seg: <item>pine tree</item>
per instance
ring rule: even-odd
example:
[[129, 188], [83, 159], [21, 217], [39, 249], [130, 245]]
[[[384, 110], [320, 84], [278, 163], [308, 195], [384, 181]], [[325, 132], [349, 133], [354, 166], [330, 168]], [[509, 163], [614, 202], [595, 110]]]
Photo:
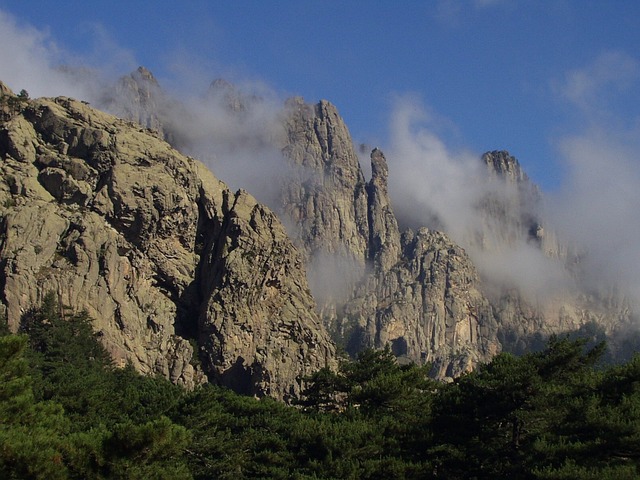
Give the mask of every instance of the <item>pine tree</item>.
[[39, 402], [34, 397], [28, 365], [24, 355], [28, 339], [24, 336], [7, 335], [0, 337], [0, 477], [6, 479], [48, 479], [67, 478], [67, 470], [62, 460], [68, 423], [64, 417], [61, 406], [52, 402]]

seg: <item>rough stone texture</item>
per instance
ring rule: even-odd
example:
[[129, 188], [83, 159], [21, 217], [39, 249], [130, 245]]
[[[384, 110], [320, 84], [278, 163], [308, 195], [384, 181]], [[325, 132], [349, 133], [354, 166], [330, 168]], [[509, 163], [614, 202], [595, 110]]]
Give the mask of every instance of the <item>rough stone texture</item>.
[[283, 213], [292, 224], [294, 238], [308, 256], [320, 251], [347, 256], [362, 264], [367, 256], [369, 232], [367, 196], [364, 177], [347, 128], [334, 106], [325, 100], [315, 105], [308, 105], [300, 98], [293, 98], [286, 103], [287, 115], [285, 124], [289, 136], [283, 150], [294, 166], [294, 173], [283, 187]]
[[350, 341], [347, 350], [356, 351], [364, 347], [380, 348], [389, 344], [396, 355], [417, 363], [432, 362], [434, 375], [439, 378], [452, 377], [469, 370], [480, 361], [486, 361], [500, 351], [500, 344], [496, 340], [496, 326], [491, 307], [480, 291], [478, 276], [470, 260], [462, 248], [456, 245], [443, 233], [422, 228], [416, 233], [405, 231], [402, 240], [402, 254], [395, 265], [387, 269], [378, 267], [357, 290], [353, 299], [344, 306], [346, 329], [352, 329], [347, 335]]
[[[479, 361], [487, 361], [502, 349], [520, 352], [540, 345], [548, 335], [576, 330], [593, 322], [613, 335], [632, 324], [632, 315], [627, 301], [609, 292], [587, 293], [576, 290], [563, 291], [541, 303], [529, 302], [519, 291], [480, 278], [469, 255], [443, 233], [421, 229], [416, 235], [410, 231], [400, 234], [387, 191], [388, 168], [382, 152], [375, 148], [371, 155], [372, 178], [365, 182], [347, 129], [334, 106], [324, 101], [314, 106], [304, 104], [300, 98], [288, 103], [288, 143], [283, 150], [294, 164], [304, 166], [303, 174], [285, 186], [284, 213], [295, 226], [296, 240], [311, 259], [321, 251], [344, 254], [355, 260], [354, 266], [365, 265], [364, 273], [349, 284], [341, 283], [348, 294], [323, 304], [322, 316], [335, 338], [352, 354], [363, 348], [390, 345], [396, 354], [415, 362], [432, 362], [435, 376], [447, 378], [468, 370]], [[579, 267], [575, 250], [560, 241], [552, 230], [545, 226], [539, 212], [540, 192], [530, 181], [515, 157], [504, 151], [492, 151], [481, 157], [488, 170], [487, 184], [490, 188], [477, 206], [478, 221], [473, 224], [465, 243], [475, 250], [498, 252], [520, 245], [539, 250], [570, 275]]]
[[399, 258], [401, 249], [398, 225], [391, 206], [388, 191], [388, 167], [383, 153], [378, 149], [374, 149], [371, 154], [371, 166], [372, 174], [371, 179], [366, 186], [368, 209], [369, 240], [368, 245], [369, 258], [380, 271], [387, 271], [397, 263]]
[[522, 169], [517, 159], [511, 155], [506, 151], [492, 151], [486, 153], [482, 156], [482, 160], [491, 174], [502, 178], [511, 183], [516, 184], [525, 182], [529, 182], [528, 176], [526, 174]]
[[[377, 148], [371, 152], [371, 180], [365, 181], [347, 129], [334, 106], [325, 101], [311, 107], [300, 99], [292, 99], [288, 105], [288, 143], [283, 150], [296, 166], [302, 166], [304, 174], [285, 185], [284, 213], [297, 229], [297, 241], [310, 258], [322, 251], [353, 258], [352, 267], [365, 266], [352, 284], [340, 284], [350, 292], [345, 298], [323, 307], [322, 313], [325, 323], [351, 354], [368, 347], [381, 348], [388, 344], [399, 357], [419, 363], [431, 362], [436, 377], [454, 376], [469, 370], [479, 361], [486, 361], [501, 350], [496, 335], [497, 326], [489, 303], [479, 290], [477, 274], [466, 253], [443, 234], [422, 229], [417, 234], [407, 231], [401, 236], [388, 193], [388, 167], [383, 153]], [[332, 272], [336, 277], [342, 272]]]
[[517, 159], [506, 151], [493, 151], [483, 154], [482, 160], [495, 184], [495, 193], [488, 194], [480, 206], [478, 213], [483, 218], [482, 246], [489, 249], [521, 242], [525, 242], [537, 246], [546, 256], [560, 260], [568, 267], [574, 262], [577, 254], [566, 242], [561, 242], [553, 230], [547, 227], [540, 213], [542, 196], [537, 186], [533, 184], [521, 167]]
[[[307, 287], [304, 268], [301, 260], [275, 215], [242, 190], [234, 195], [227, 191], [223, 203], [225, 218], [219, 228], [219, 240], [206, 246], [203, 254], [201, 292], [205, 300], [200, 316], [200, 337], [204, 354], [203, 361], [209, 372], [237, 391], [244, 393], [256, 393], [287, 399], [296, 398], [302, 387], [300, 371], [310, 374], [321, 366], [330, 365], [334, 354], [332, 344], [315, 313], [315, 304]], [[204, 278], [207, 272], [214, 273], [208, 278]]]
[[[614, 292], [563, 292], [542, 304], [527, 301], [519, 291], [490, 284], [487, 278], [479, 278], [470, 256], [479, 251], [499, 252], [519, 244], [538, 249], [572, 274], [578, 273], [580, 255], [546, 226], [537, 206], [542, 197], [513, 156], [503, 151], [490, 151], [481, 158], [488, 170], [488, 190], [477, 206], [477, 217], [464, 240], [470, 255], [441, 232], [425, 230], [399, 232], [387, 190], [388, 168], [381, 150], [371, 152], [372, 178], [366, 182], [345, 123], [334, 106], [325, 100], [311, 106], [299, 98], [288, 99], [282, 114], [285, 137], [273, 136], [292, 167], [283, 185], [278, 211], [307, 264], [322, 320], [337, 341], [353, 353], [364, 347], [381, 347], [388, 343], [401, 358], [432, 363], [435, 376], [444, 377], [456, 375], [491, 357], [503, 348], [519, 352], [538, 346], [545, 336], [582, 327], [593, 321], [610, 333], [615, 333], [631, 322], [632, 312], [624, 298]], [[240, 339], [227, 355], [210, 348], [207, 363], [230, 366], [236, 357], [244, 360], [236, 369], [245, 383], [251, 378], [260, 384], [263, 373], [254, 365], [260, 356], [245, 352]], [[225, 298], [236, 298], [234, 291], [209, 289], [225, 301], [199, 324], [208, 335], [241, 339], [247, 336], [241, 321], [221, 327], [216, 315], [232, 315]], [[208, 95], [242, 118], [253, 100], [225, 81], [213, 81]], [[86, 191], [70, 182], [60, 182], [61, 172], [52, 169], [41, 174], [43, 184], [59, 184], [57, 189], [48, 188], [62, 201], [76, 197], [81, 203]], [[218, 258], [216, 270], [222, 271], [245, 261], [232, 254]], [[12, 143], [17, 158], [31, 157], [30, 147]], [[259, 259], [271, 248], [279, 252], [278, 241], [254, 251]], [[251, 236], [252, 228], [239, 221], [237, 227]], [[177, 130], [165, 125], [163, 130], [166, 136]], [[281, 308], [266, 301], [267, 311]], [[229, 197], [226, 204], [235, 205], [235, 197]], [[278, 267], [292, 272], [291, 265]], [[241, 276], [228, 276], [242, 283]], [[278, 395], [289, 394], [282, 389]]]
[[[388, 167], [382, 151], [375, 149], [371, 155], [372, 178], [366, 181], [346, 125], [333, 105], [325, 101], [311, 106], [299, 98], [293, 98], [285, 105], [284, 122], [287, 134], [282, 150], [293, 167], [283, 186], [281, 213], [296, 243], [303, 253], [312, 277], [325, 267], [325, 280], [340, 285], [328, 294], [316, 288], [323, 322], [352, 353], [364, 347], [382, 347], [389, 342], [401, 357], [421, 363], [432, 362], [437, 376], [452, 376], [467, 370], [481, 360], [487, 360], [501, 348], [496, 340], [495, 321], [488, 303], [477, 287], [477, 273], [465, 253], [444, 236], [435, 232], [420, 231], [418, 236], [408, 232], [403, 245], [388, 193]], [[258, 379], [262, 372], [254, 367], [255, 357], [242, 351], [246, 334], [242, 322], [221, 327], [215, 319], [217, 312], [224, 312], [227, 301], [220, 301], [200, 327], [214, 336], [237, 339], [238, 349], [227, 360], [223, 353], [210, 349], [212, 363], [216, 361], [238, 372], [237, 379]], [[220, 80], [213, 83], [209, 92], [225, 104], [229, 110], [243, 115], [246, 99], [230, 84]], [[222, 256], [217, 270], [223, 271], [229, 262], [242, 262], [239, 258]], [[219, 298], [233, 297], [238, 293], [228, 289], [213, 294]], [[241, 356], [245, 362], [233, 368], [232, 361]], [[234, 386], [240, 390], [246, 388], [239, 383]], [[333, 265], [327, 272], [326, 264]]]
[[[95, 320], [94, 327], [118, 364], [130, 362], [142, 373], [158, 373], [189, 388], [206, 380], [205, 373], [213, 381], [239, 388], [245, 393], [290, 399], [300, 393], [300, 377], [333, 362], [334, 347], [316, 316], [300, 258], [274, 214], [243, 191], [233, 194], [198, 162], [175, 151], [154, 132], [103, 113], [68, 98], [27, 100], [0, 125], [0, 293], [11, 329], [17, 330], [23, 312], [40, 302], [46, 293], [54, 290], [62, 302], [76, 310], [86, 309]], [[194, 357], [193, 344], [200, 347], [201, 369]]]
[[14, 95], [11, 89], [2, 82], [0, 82], [0, 95], [3, 96], [7, 95], [12, 96]]

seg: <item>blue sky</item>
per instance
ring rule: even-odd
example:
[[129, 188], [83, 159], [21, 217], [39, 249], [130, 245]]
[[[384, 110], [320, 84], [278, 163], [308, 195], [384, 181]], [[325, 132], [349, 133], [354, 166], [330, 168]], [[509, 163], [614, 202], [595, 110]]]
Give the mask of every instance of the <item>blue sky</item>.
[[[13, 16], [18, 28], [34, 27], [51, 50], [62, 51], [61, 58], [79, 57], [86, 62], [124, 73], [140, 64], [149, 68], [164, 85], [178, 89], [205, 89], [209, 81], [221, 76], [233, 81], [260, 81], [283, 96], [302, 95], [310, 102], [325, 98], [336, 104], [358, 142], [384, 146], [389, 142], [389, 126], [396, 99], [409, 95], [428, 115], [428, 125], [452, 151], [468, 150], [479, 155], [486, 150], [506, 149], [519, 158], [529, 175], [546, 190], [555, 190], [563, 182], [562, 141], [566, 136], [587, 130], [594, 121], [630, 129], [637, 124], [640, 110], [640, 1], [435, 0], [431, 1], [218, 1], [66, 1], [0, 0], [0, 11]], [[184, 82], [185, 70], [190, 70], [190, 82]]]

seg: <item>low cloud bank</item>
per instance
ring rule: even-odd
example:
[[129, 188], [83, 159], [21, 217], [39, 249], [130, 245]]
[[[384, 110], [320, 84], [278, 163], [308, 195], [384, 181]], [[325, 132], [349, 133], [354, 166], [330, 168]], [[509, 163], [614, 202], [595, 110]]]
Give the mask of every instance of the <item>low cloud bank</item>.
[[[151, 92], [155, 97], [144, 99], [153, 102], [162, 123], [171, 131], [173, 143], [185, 153], [198, 158], [204, 162], [233, 189], [244, 188], [260, 200], [270, 205], [276, 204], [280, 175], [284, 170], [284, 159], [273, 141], [284, 134], [278, 118], [282, 110], [282, 102], [272, 90], [257, 81], [243, 81], [236, 88], [223, 82], [211, 86], [208, 90], [201, 71], [174, 65], [175, 78], [169, 80], [177, 93], [169, 96], [160, 89]], [[51, 35], [21, 23], [12, 16], [0, 11], [0, 44], [11, 47], [0, 49], [0, 79], [17, 93], [24, 88], [32, 97], [51, 96], [67, 96], [87, 101], [114, 114], [135, 116], [142, 107], [139, 99], [133, 99], [125, 88], [120, 91], [126, 98], [124, 106], [121, 98], [115, 98], [114, 93], [124, 72], [132, 72], [137, 66], [134, 55], [126, 49], [121, 47], [97, 24], [91, 30], [92, 54], [80, 57], [59, 47]]]
[[435, 132], [438, 126], [415, 97], [402, 97], [395, 102], [390, 125], [390, 144], [387, 151], [390, 171], [390, 192], [395, 212], [402, 224], [414, 228], [424, 225], [431, 228], [445, 231], [468, 251], [480, 272], [496, 289], [517, 288], [531, 301], [545, 301], [560, 288], [573, 288], [573, 284], [560, 261], [546, 257], [530, 232], [529, 219], [535, 217], [540, 207], [533, 202], [534, 198], [521, 193], [517, 185], [492, 176], [480, 160], [479, 155], [466, 151], [452, 151]]
[[[640, 304], [640, 142], [640, 118], [636, 112], [623, 112], [624, 96], [640, 88], [640, 61], [622, 52], [604, 52], [583, 68], [570, 71], [551, 85], [558, 102], [565, 102], [574, 116], [581, 119], [578, 131], [557, 139], [558, 154], [566, 172], [564, 183], [554, 193], [544, 194], [540, 202], [529, 202], [507, 183], [494, 182], [487, 173], [476, 154], [450, 150], [436, 133], [438, 125], [414, 97], [402, 98], [395, 102], [390, 124], [390, 139], [387, 154], [390, 170], [391, 192], [394, 208], [403, 223], [410, 226], [423, 225], [444, 230], [467, 249], [483, 276], [494, 284], [516, 287], [530, 298], [543, 303], [562, 291], [574, 291], [577, 287], [587, 291], [608, 291], [612, 285], [639, 308]], [[523, 227], [516, 233], [518, 211], [526, 217], [544, 219], [543, 226], [547, 232], [556, 232], [559, 244], [539, 246]], [[486, 203], [487, 195], [501, 197], [503, 204], [517, 207], [516, 212], [507, 208], [498, 214], [508, 223], [496, 222], [497, 216], [487, 216], [479, 206]], [[571, 273], [564, 265], [571, 262]], [[633, 118], [625, 124], [623, 118]]]
[[552, 197], [547, 212], [561, 234], [583, 248], [582, 270], [584, 274], [581, 280], [588, 288], [595, 289], [614, 283], [620, 285], [636, 303], [640, 305], [640, 214], [640, 144], [634, 139], [607, 131], [590, 129], [584, 133], [566, 138], [560, 143], [569, 171], [568, 180], [564, 188]]

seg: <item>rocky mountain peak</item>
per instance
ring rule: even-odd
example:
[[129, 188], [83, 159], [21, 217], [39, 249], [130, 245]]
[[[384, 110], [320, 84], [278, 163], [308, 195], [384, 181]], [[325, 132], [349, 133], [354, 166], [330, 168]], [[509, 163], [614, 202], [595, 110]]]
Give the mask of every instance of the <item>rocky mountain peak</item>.
[[384, 186], [386, 188], [388, 181], [388, 177], [389, 173], [387, 164], [386, 159], [382, 151], [378, 148], [374, 148], [371, 153], [371, 159], [372, 175], [371, 182], [382, 187]]
[[347, 127], [334, 105], [324, 100], [314, 105], [307, 105], [302, 98], [294, 98], [287, 101], [284, 122], [288, 138], [282, 150], [292, 166], [292, 174], [283, 188], [282, 198], [283, 214], [291, 220], [294, 238], [309, 258], [320, 251], [344, 255], [363, 266], [365, 261], [369, 234], [367, 223], [367, 203], [364, 177]]
[[[566, 250], [543, 225], [537, 206], [540, 196], [515, 157], [505, 151], [490, 151], [481, 157], [493, 179], [478, 202], [466, 251], [443, 232], [421, 228], [400, 233], [387, 187], [392, 174], [381, 149], [371, 151], [371, 178], [366, 181], [348, 129], [335, 106], [326, 100], [311, 105], [297, 97], [287, 100], [275, 122], [279, 132], [254, 144], [280, 148], [288, 163], [277, 212], [288, 227], [287, 233], [275, 214], [242, 189], [234, 193], [197, 162], [174, 151], [156, 133], [103, 114], [70, 99], [12, 101], [13, 108], [0, 127], [0, 297], [14, 328], [23, 310], [38, 301], [46, 287], [59, 291], [63, 302], [88, 309], [115, 359], [132, 362], [141, 372], [160, 373], [188, 386], [207, 378], [245, 393], [291, 399], [301, 391], [300, 377], [334, 361], [335, 350], [326, 330], [350, 353], [388, 345], [403, 361], [430, 362], [437, 377], [456, 376], [505, 348], [516, 351], [529, 345], [537, 332], [552, 333], [577, 328], [591, 319], [612, 323], [628, 314], [611, 313], [577, 297], [565, 297], [541, 309], [525, 300], [516, 289], [493, 285], [478, 273], [472, 260], [479, 251], [499, 257], [500, 253], [539, 250], [551, 258], [567, 258]], [[181, 104], [169, 101], [149, 71], [142, 68], [121, 80], [115, 104], [125, 117], [153, 128], [169, 139], [181, 129], [163, 120]], [[252, 99], [224, 80], [216, 80], [208, 92], [238, 119], [251, 118]], [[306, 271], [319, 307], [307, 288]], [[244, 140], [241, 120], [236, 126]], [[198, 362], [191, 360], [196, 345]]]
[[493, 151], [485, 153], [482, 157], [482, 160], [487, 167], [490, 173], [498, 177], [503, 178], [508, 181], [516, 183], [529, 181], [528, 177], [521, 167], [518, 160], [507, 151]]
[[149, 85], [153, 85], [155, 88], [160, 86], [158, 82], [150, 70], [143, 66], [139, 66], [136, 71], [131, 74], [131, 77], [136, 80], [139, 86], [142, 87], [146, 84]]
[[388, 191], [388, 177], [389, 173], [387, 163], [382, 151], [376, 148], [371, 152], [371, 163], [372, 177], [366, 186], [368, 210], [369, 236], [368, 252], [369, 259], [375, 261], [383, 270], [387, 270], [398, 261], [400, 252], [400, 234], [395, 216], [392, 209]]
[[167, 108], [167, 100], [157, 80], [147, 68], [140, 66], [137, 70], [120, 78], [112, 91], [106, 91], [100, 102], [105, 110], [119, 117], [129, 119], [145, 127], [156, 131], [162, 136], [166, 138], [164, 112]]
[[[300, 232], [297, 241], [312, 259], [321, 257], [323, 264], [315, 267], [319, 270], [332, 259], [317, 252], [330, 252], [338, 257], [338, 267], [328, 273], [330, 281], [341, 286], [342, 294], [334, 304], [323, 305], [322, 313], [325, 323], [349, 352], [355, 353], [362, 348], [391, 346], [396, 355], [418, 363], [435, 362], [434, 374], [441, 377], [458, 374], [499, 351], [499, 343], [494, 342], [496, 326], [490, 305], [479, 290], [477, 274], [466, 253], [443, 234], [422, 229], [416, 234], [408, 232], [401, 237], [388, 192], [389, 167], [382, 151], [376, 148], [370, 154], [372, 176], [368, 182], [364, 179], [350, 135], [335, 106], [323, 100], [311, 108], [300, 98], [288, 102], [288, 144], [284, 150], [294, 163], [304, 167], [301, 176], [286, 185], [284, 214], [294, 221]], [[343, 280], [350, 277], [341, 269], [346, 266], [353, 271], [358, 264], [364, 266], [351, 282]]]

